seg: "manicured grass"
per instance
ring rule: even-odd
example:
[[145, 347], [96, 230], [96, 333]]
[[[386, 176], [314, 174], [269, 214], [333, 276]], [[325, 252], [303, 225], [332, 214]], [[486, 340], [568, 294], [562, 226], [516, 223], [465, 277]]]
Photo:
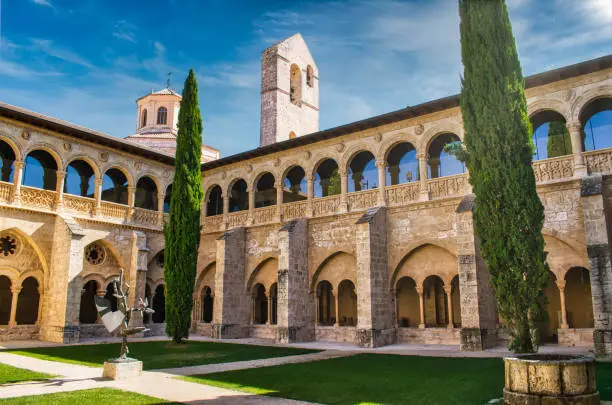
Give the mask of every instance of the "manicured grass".
[[53, 377], [52, 375], [41, 373], [19, 368], [7, 365], [0, 363], [0, 385], [4, 384], [8, 384], [20, 382], [29, 381], [45, 380]]
[[102, 389], [93, 389], [50, 394], [3, 399], [0, 400], [0, 404], [9, 404], [13, 405], [22, 404], [46, 404], [73, 405], [77, 403], [80, 405], [90, 404], [101, 405], [135, 405], [158, 404], [162, 403], [171, 404], [175, 404], [160, 399], [146, 396], [139, 394], [113, 389], [104, 388]]
[[[373, 403], [396, 404], [486, 404], [489, 400], [503, 397], [504, 372], [503, 361], [499, 359], [438, 358], [373, 354], [362, 354], [349, 357], [313, 362], [186, 377], [190, 381], [257, 394], [330, 404], [358, 404]], [[597, 363], [597, 380], [602, 399], [612, 399], [612, 364]]]
[[[152, 342], [137, 342], [129, 344], [130, 356], [142, 361], [145, 370], [231, 362], [313, 353], [316, 351], [302, 349], [209, 342], [200, 342], [192, 341], [185, 345], [176, 345], [168, 341], [156, 341]], [[35, 357], [41, 359], [98, 367], [103, 365], [104, 361], [119, 355], [120, 349], [120, 343], [107, 344], [70, 346], [47, 347], [17, 350], [11, 353]]]

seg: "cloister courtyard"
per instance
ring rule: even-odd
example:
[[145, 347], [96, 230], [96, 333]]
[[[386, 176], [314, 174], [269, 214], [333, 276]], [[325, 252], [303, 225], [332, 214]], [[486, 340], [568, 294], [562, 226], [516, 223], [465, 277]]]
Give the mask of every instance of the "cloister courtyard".
[[[482, 352], [461, 352], [453, 346], [396, 344], [374, 349], [360, 349], [348, 344], [314, 342], [302, 344], [272, 345], [268, 342], [254, 339], [240, 339], [229, 343], [197, 338], [180, 347], [160, 338], [147, 338], [130, 344], [131, 355], [143, 361], [144, 371], [142, 377], [114, 381], [101, 378], [103, 362], [117, 354], [120, 344], [114, 339], [86, 342], [75, 345], [61, 345], [27, 342], [13, 342], [5, 344], [0, 352], [0, 404], [93, 403], [101, 405], [118, 403], [129, 404], [183, 403], [190, 404], [372, 404], [485, 404], [497, 400], [501, 401], [504, 373], [501, 357], [509, 353], [502, 346]], [[596, 363], [597, 384], [602, 401], [612, 401], [612, 363]], [[584, 349], [543, 346], [541, 353], [589, 354]]]

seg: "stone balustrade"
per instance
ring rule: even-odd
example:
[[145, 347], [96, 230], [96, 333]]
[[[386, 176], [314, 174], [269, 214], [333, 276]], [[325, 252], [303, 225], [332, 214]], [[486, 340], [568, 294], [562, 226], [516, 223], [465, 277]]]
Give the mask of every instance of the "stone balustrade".
[[601, 173], [603, 174], [612, 173], [612, 148], [607, 148], [609, 149], [604, 149], [586, 152], [582, 153], [589, 173]]
[[276, 206], [267, 206], [269, 207], [259, 208], [254, 210], [253, 215], [253, 224], [256, 225], [270, 223], [274, 222], [277, 218], [276, 217]]
[[231, 213], [227, 215], [227, 227], [230, 228], [245, 226], [247, 222], [248, 218], [248, 212], [246, 211], [241, 211], [237, 212]]
[[378, 205], [378, 197], [379, 193], [378, 189], [371, 189], [347, 194], [347, 200], [350, 211], [361, 211]]
[[129, 208], [127, 205], [119, 204], [105, 201], [101, 201], [101, 216], [113, 220], [117, 220], [124, 221], [127, 219], [129, 212]]
[[574, 160], [573, 155], [569, 155], [560, 157], [534, 161], [532, 165], [536, 179], [536, 182], [540, 183], [558, 180], [573, 177], [574, 171]]
[[464, 195], [468, 190], [469, 183], [467, 174], [460, 174], [458, 175], [448, 176], [427, 180], [427, 188], [430, 198], [433, 199]]
[[92, 198], [83, 197], [69, 194], [64, 194], [63, 200], [64, 210], [67, 211], [78, 214], [83, 214], [87, 216], [91, 216], [95, 212], [96, 200]]
[[29, 187], [25, 186], [21, 186], [21, 190], [20, 201], [21, 205], [51, 211], [55, 209], [57, 200], [57, 192], [43, 189]]
[[391, 186], [386, 187], [386, 197], [388, 206], [398, 206], [405, 205], [412, 202], [418, 201], [419, 197], [420, 187], [419, 181]]
[[132, 219], [133, 223], [141, 225], [156, 226], [160, 225], [160, 213], [157, 211], [135, 207], [133, 210], [133, 214]]
[[288, 203], [282, 205], [282, 216], [285, 221], [287, 221], [299, 218], [304, 218], [308, 216], [309, 201], [305, 200], [301, 201]]
[[332, 215], [336, 214], [341, 201], [341, 195], [334, 195], [334, 196], [319, 198], [314, 199], [313, 204], [313, 215], [318, 217], [319, 216]]
[[12, 200], [12, 196], [14, 187], [13, 183], [4, 182], [0, 181], [0, 202], [7, 203], [11, 202]]

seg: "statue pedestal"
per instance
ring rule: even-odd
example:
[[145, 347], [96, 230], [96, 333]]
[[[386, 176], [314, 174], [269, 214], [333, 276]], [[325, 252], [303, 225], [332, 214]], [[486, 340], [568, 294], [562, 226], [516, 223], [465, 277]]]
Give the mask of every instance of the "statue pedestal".
[[135, 359], [126, 359], [124, 360], [110, 360], [104, 363], [103, 373], [103, 377], [115, 380], [122, 380], [142, 376], [142, 362]]

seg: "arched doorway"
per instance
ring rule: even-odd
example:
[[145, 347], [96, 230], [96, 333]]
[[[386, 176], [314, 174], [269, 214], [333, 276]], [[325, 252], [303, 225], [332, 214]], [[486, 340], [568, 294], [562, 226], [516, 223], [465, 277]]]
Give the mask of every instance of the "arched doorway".
[[253, 324], [266, 324], [268, 320], [268, 300], [266, 294], [265, 287], [261, 284], [257, 284], [253, 287], [252, 296], [252, 318]]
[[97, 295], [98, 287], [98, 283], [94, 280], [89, 280], [85, 285], [82, 291], [81, 298], [79, 320], [81, 324], [95, 324], [98, 318], [97, 310], [95, 304], [95, 296]]
[[154, 323], [165, 323], [165, 287], [162, 283], [155, 289], [155, 294], [153, 298], [153, 304], [152, 309], [156, 312], [151, 316]]
[[274, 283], [270, 288], [269, 296], [270, 306], [270, 324], [275, 325], [277, 324], [277, 297], [278, 293], [277, 288], [277, 283]]
[[573, 267], [566, 273], [565, 280], [566, 281], [565, 292], [566, 314], [568, 326], [571, 328], [594, 328], [593, 305], [591, 291], [590, 276], [589, 271], [582, 267]]
[[396, 292], [397, 322], [399, 327], [416, 327], [421, 323], [420, 314], [420, 308], [419, 297], [416, 288], [416, 283], [411, 277], [402, 277], [397, 283]]
[[16, 316], [16, 323], [19, 325], [31, 325], [36, 323], [38, 319], [40, 297], [38, 281], [33, 277], [28, 277], [23, 282], [21, 286], [21, 290], [18, 297]]
[[560, 319], [561, 315], [560, 294], [556, 277], [550, 270], [548, 280], [543, 292], [546, 299], [546, 303], [545, 310], [547, 318], [540, 322], [539, 326], [540, 338], [541, 342], [558, 342], [558, 330], [561, 324]]
[[333, 326], [335, 322], [335, 299], [333, 295], [333, 289], [331, 283], [323, 279], [317, 286], [317, 292], [318, 324], [322, 326]]
[[343, 280], [338, 287], [338, 310], [339, 318], [338, 322], [340, 326], [356, 326], [357, 322], [357, 297], [355, 289], [355, 286], [351, 280]]
[[448, 325], [448, 317], [447, 298], [442, 279], [437, 276], [433, 275], [426, 278], [423, 283], [425, 322], [426, 327], [444, 327]]
[[0, 275], [0, 325], [8, 325], [10, 320], [11, 311], [12, 305], [12, 300], [11, 281], [7, 276]]
[[213, 300], [211, 287], [205, 286], [202, 291], [201, 301], [202, 303], [202, 316], [201, 318], [203, 322], [208, 323], [212, 322], [213, 316]]

